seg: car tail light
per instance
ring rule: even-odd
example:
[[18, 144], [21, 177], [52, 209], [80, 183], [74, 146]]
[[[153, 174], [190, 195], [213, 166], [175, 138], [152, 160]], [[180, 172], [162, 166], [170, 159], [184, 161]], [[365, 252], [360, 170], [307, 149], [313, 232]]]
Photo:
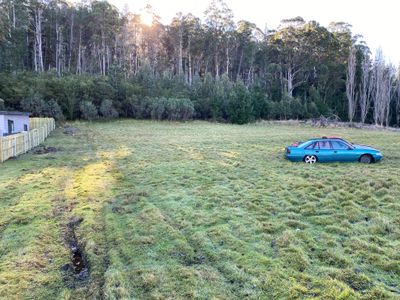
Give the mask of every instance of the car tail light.
[[292, 153], [291, 152], [289, 148], [286, 148], [286, 153], [288, 154]]

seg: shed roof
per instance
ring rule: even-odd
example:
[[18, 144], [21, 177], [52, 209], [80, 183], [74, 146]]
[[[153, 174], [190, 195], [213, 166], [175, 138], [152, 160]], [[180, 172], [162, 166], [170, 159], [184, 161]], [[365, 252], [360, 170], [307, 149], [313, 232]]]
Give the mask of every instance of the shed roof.
[[26, 116], [30, 116], [31, 113], [27, 112], [10, 111], [0, 111], [0, 115], [15, 115]]

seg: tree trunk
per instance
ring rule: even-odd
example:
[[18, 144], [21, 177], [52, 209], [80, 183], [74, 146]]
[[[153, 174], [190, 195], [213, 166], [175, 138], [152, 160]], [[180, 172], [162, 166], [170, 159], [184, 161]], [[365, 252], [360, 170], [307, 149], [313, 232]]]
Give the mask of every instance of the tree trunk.
[[241, 73], [242, 64], [243, 58], [243, 51], [244, 53], [243, 49], [241, 49], [241, 53], [239, 61], [237, 73], [236, 77], [236, 81], [237, 81]]
[[82, 75], [82, 68], [81, 53], [82, 49], [81, 48], [82, 32], [82, 28], [80, 26], [79, 30], [79, 34], [78, 49], [77, 65], [76, 69], [76, 73], [80, 75], [81, 73]]
[[183, 72], [182, 59], [183, 61], [183, 39], [182, 24], [179, 29], [179, 46], [178, 63], [178, 73], [180, 76]]
[[229, 48], [227, 44], [226, 49], [226, 73], [229, 79], [229, 68], [230, 64], [229, 53]]
[[287, 93], [291, 98], [293, 94], [293, 78], [292, 67], [290, 66], [288, 67], [287, 76]]
[[215, 77], [218, 78], [219, 78], [219, 66], [218, 51], [218, 47], [216, 47], [215, 52], [214, 56], [215, 55], [214, 59], [215, 57]]
[[193, 82], [192, 75], [192, 66], [191, 49], [191, 39], [189, 35], [188, 42], [188, 80], [190, 87], [192, 84], [192, 80]]
[[35, 71], [42, 72], [44, 71], [43, 57], [42, 50], [42, 15], [43, 11], [42, 8], [37, 8], [35, 11], [35, 39], [36, 53], [37, 57], [36, 58]]
[[15, 5], [13, 1], [12, 6], [12, 10], [13, 20], [12, 25], [14, 30], [16, 27], [16, 18], [15, 9]]
[[346, 76], [346, 93], [348, 101], [348, 115], [350, 123], [353, 122], [353, 119], [355, 115], [356, 106], [355, 87], [356, 62], [356, 51], [354, 47], [350, 50], [350, 54], [348, 60], [348, 66]]
[[106, 50], [105, 35], [103, 29], [101, 32], [102, 45], [101, 54], [101, 73], [104, 77], [106, 74]]
[[60, 43], [60, 32], [58, 24], [58, 20], [56, 20], [55, 28], [56, 34], [56, 49], [55, 53], [56, 57], [55, 59], [57, 74], [60, 75], [60, 65], [59, 61]]
[[73, 40], [74, 18], [74, 14], [72, 11], [71, 16], [70, 33], [69, 47], [68, 62], [68, 70], [69, 72], [71, 68], [72, 54], [73, 44]]

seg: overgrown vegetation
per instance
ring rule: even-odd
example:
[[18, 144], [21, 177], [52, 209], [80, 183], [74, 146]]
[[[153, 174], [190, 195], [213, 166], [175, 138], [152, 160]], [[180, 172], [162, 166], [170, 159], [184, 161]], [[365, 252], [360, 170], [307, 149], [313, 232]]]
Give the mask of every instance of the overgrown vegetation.
[[[35, 103], [40, 103], [34, 115], [59, 116], [59, 110], [46, 110], [46, 103], [55, 100], [67, 119], [96, 118], [99, 111], [102, 117], [116, 118], [117, 114], [123, 117], [167, 119], [191, 118], [190, 107], [194, 106], [193, 118], [226, 121], [240, 124], [259, 119], [281, 119], [336, 115], [343, 121], [358, 121], [389, 126], [400, 126], [400, 72], [386, 62], [380, 50], [372, 60], [370, 50], [359, 34], [352, 33], [350, 23], [332, 22], [326, 27], [313, 20], [306, 21], [300, 17], [282, 20], [277, 29], [265, 30], [246, 20], [234, 21], [233, 13], [223, 0], [212, 0], [208, 6], [202, 19], [191, 14], [178, 13], [169, 24], [161, 24], [160, 18], [151, 6], [146, 6], [141, 13], [122, 12], [106, 1], [86, 1], [74, 4], [60, 0], [0, 0], [0, 95], [8, 109], [30, 108]], [[88, 117], [80, 108], [83, 101], [91, 101], [97, 111], [96, 115], [87, 102], [83, 104], [85, 112], [91, 112]], [[107, 113], [101, 113], [102, 107], [107, 104]], [[177, 101], [185, 106], [177, 108]], [[147, 16], [152, 22], [144, 22]], [[169, 111], [164, 114], [162, 107]]]
[[[60, 128], [46, 141], [46, 146], [54, 147], [59, 151], [40, 155], [31, 153], [1, 164], [0, 185], [0, 298], [49, 299], [61, 298], [70, 299], [96, 298], [179, 299], [243, 299], [312, 298], [327, 299], [400, 299], [399, 213], [400, 179], [398, 175], [400, 136], [394, 132], [284, 126], [262, 123], [240, 126], [198, 122], [184, 123], [123, 120], [110, 122], [70, 123], [78, 129], [74, 135], [65, 135]], [[283, 146], [294, 141], [322, 135], [338, 135], [353, 141], [378, 147], [386, 157], [381, 163], [371, 165], [353, 164], [324, 164], [310, 165], [290, 163], [282, 158]], [[66, 239], [68, 224], [75, 223], [75, 235], [89, 263], [89, 277], [79, 282], [64, 266], [69, 263], [71, 254]]]

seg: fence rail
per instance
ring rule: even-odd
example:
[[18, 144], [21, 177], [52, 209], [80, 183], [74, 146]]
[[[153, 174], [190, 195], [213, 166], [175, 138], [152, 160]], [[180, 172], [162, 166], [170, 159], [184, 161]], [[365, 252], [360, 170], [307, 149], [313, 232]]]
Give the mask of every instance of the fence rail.
[[30, 118], [30, 131], [24, 132], [4, 137], [0, 137], [0, 163], [1, 163], [8, 159], [25, 153], [31, 149], [37, 146], [44, 141], [47, 137], [55, 128], [55, 120], [52, 118]]

